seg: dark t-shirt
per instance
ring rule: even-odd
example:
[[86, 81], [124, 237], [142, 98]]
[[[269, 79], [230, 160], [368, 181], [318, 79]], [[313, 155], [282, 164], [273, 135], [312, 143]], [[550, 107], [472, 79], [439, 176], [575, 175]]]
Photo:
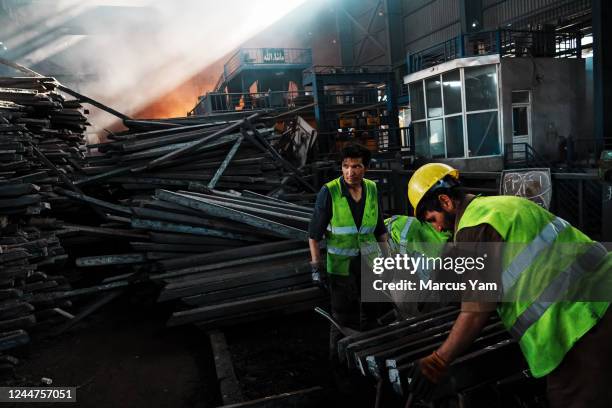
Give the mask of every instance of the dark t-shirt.
[[[464, 201], [462, 206], [458, 210], [456, 220], [454, 241], [457, 243], [469, 243], [473, 244], [471, 249], [475, 255], [479, 255], [492, 249], [500, 251], [489, 255], [488, 262], [496, 262], [500, 264], [488, 266], [498, 268], [501, 274], [501, 245], [486, 245], [492, 243], [501, 243], [503, 240], [499, 233], [490, 225], [485, 223], [471, 227], [464, 228], [457, 232], [457, 227], [461, 218], [467, 207], [475, 196], [468, 196]], [[490, 312], [496, 310], [496, 303], [492, 302], [462, 302], [461, 310], [468, 312]]]

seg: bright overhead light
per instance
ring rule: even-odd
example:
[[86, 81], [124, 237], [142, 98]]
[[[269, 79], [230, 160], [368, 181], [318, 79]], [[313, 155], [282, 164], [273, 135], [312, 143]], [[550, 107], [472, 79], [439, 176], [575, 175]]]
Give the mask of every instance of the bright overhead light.
[[445, 86], [456, 87], [461, 87], [461, 82], [459, 81], [447, 81], [443, 82], [444, 87]]

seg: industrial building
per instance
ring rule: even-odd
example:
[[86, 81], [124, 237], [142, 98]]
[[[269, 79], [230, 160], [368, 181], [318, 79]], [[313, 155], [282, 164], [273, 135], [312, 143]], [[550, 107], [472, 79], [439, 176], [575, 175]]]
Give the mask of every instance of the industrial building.
[[[535, 203], [553, 220], [505, 270], [528, 270], [527, 260], [575, 256], [578, 267], [559, 267], [571, 278], [604, 263], [612, 249], [612, 91], [609, 2], [601, 0], [292, 0], [287, 2], [230, 0], [225, 5], [155, 0], [0, 0], [0, 383], [1, 402], [73, 402], [76, 406], [227, 407], [557, 407], [547, 383], [553, 377], [535, 372], [533, 352], [508, 326], [507, 298], [477, 302], [498, 305], [464, 349], [450, 360], [433, 361], [442, 376], [421, 400], [416, 380], [427, 359], [449, 346], [446, 340], [465, 311], [465, 298], [426, 300], [408, 295], [365, 300], [373, 258], [363, 245], [370, 239], [386, 257], [402, 253], [429, 255], [428, 242], [406, 240], [410, 225], [432, 225], [438, 230], [421, 234], [441, 245], [435, 255], [458, 252], [460, 221], [469, 203], [458, 212], [454, 194], [479, 198], [517, 196]], [[383, 304], [372, 327], [343, 325], [332, 283], [352, 258], [363, 260], [355, 288], [361, 317], [367, 304]], [[610, 304], [611, 269], [586, 295], [542, 300], [542, 291], [518, 315], [564, 303]], [[422, 210], [439, 184], [457, 212], [445, 236], [430, 212], [444, 214], [438, 202]], [[561, 235], [574, 249], [597, 244], [597, 261], [557, 250], [541, 255]], [[416, 194], [408, 188], [430, 164], [445, 170]], [[349, 184], [346, 161], [360, 157], [366, 181]], [[590, 326], [570, 341], [538, 342], [540, 355], [589, 334]], [[600, 346], [611, 312], [593, 312]], [[326, 208], [332, 213], [322, 239], [312, 232]], [[612, 374], [612, 356], [601, 351], [599, 369]], [[389, 235], [382, 241], [373, 231], [384, 221]], [[612, 406], [603, 390], [592, 406]], [[354, 234], [361, 247], [352, 248], [341, 235]], [[511, 243], [519, 222], [499, 238]], [[591, 375], [585, 365], [577, 374], [588, 382]], [[505, 204], [486, 209], [503, 214]], [[481, 225], [504, 223], [502, 216]], [[563, 322], [581, 319], [577, 311]], [[363, 223], [354, 214], [360, 204]], [[565, 236], [572, 229], [576, 242]]]

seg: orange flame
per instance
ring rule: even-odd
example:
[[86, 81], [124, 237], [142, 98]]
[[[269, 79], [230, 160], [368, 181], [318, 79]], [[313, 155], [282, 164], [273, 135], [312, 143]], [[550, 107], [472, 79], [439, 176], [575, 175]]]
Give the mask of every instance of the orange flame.
[[187, 113], [193, 109], [198, 101], [198, 97], [208, 92], [212, 91], [220, 74], [223, 70], [223, 64], [225, 59], [221, 58], [190, 78], [180, 84], [170, 91], [162, 95], [139, 111], [133, 117], [143, 119], [157, 119], [187, 116]]

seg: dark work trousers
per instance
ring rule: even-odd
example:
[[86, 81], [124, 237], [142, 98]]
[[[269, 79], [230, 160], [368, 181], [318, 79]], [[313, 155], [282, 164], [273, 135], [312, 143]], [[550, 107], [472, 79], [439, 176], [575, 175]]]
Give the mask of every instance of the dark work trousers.
[[[354, 330], [363, 331], [376, 327], [376, 319], [381, 316], [382, 305], [378, 303], [362, 303], [360, 294], [361, 290], [361, 259], [357, 257], [350, 263], [350, 272], [348, 276], [327, 275], [330, 291], [332, 316], [341, 326], [350, 328]], [[374, 385], [365, 377], [353, 370], [348, 371], [346, 362], [339, 356], [337, 342], [345, 336], [332, 324], [330, 334], [330, 361], [334, 380], [338, 395], [343, 404], [354, 407], [369, 406], [373, 405], [375, 393]]]
[[598, 323], [578, 341], [566, 355], [560, 365], [547, 376], [547, 395], [550, 408], [612, 408], [612, 306], [606, 313]]
[[[382, 310], [381, 305], [377, 303], [362, 303], [360, 294], [361, 290], [361, 272], [360, 257], [354, 257], [350, 264], [350, 271], [348, 276], [328, 275], [328, 279], [330, 291], [332, 316], [340, 325], [354, 330], [361, 331], [368, 330], [376, 327], [376, 319], [379, 317]], [[333, 361], [337, 359], [337, 343], [343, 336], [335, 326], [331, 325], [330, 340], [330, 359]]]

